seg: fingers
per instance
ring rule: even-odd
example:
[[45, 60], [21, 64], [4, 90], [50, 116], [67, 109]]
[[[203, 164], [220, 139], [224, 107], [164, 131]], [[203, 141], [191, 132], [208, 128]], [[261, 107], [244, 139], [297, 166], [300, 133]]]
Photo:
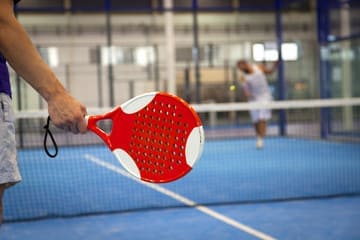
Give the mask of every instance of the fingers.
[[62, 130], [71, 132], [75, 134], [82, 133], [86, 133], [87, 131], [87, 124], [85, 120], [86, 109], [85, 111], [81, 111], [76, 113], [68, 112], [66, 114], [62, 112], [58, 114], [55, 113], [51, 114], [50, 112], [50, 116], [54, 125]]
[[85, 119], [86, 110], [84, 109], [82, 109], [82, 112], [80, 117], [76, 117], [71, 123], [69, 126], [68, 131], [70, 131], [75, 134], [82, 133], [86, 133], [87, 131], [87, 125]]
[[72, 124], [70, 127], [70, 131], [75, 134], [78, 134], [80, 131], [77, 126], [76, 124]]
[[86, 133], [87, 131], [87, 126], [84, 118], [82, 118], [77, 120], [71, 121], [66, 122], [68, 123], [62, 124], [58, 124], [54, 122], [54, 125], [61, 129], [65, 131], [67, 131], [71, 132], [75, 134], [82, 133]]
[[86, 108], [74, 98], [70, 95], [65, 93], [63, 95], [52, 98], [52, 100], [48, 102], [48, 111], [54, 125], [66, 131], [69, 131], [76, 134], [79, 133], [85, 133], [87, 130], [87, 125], [85, 121]]

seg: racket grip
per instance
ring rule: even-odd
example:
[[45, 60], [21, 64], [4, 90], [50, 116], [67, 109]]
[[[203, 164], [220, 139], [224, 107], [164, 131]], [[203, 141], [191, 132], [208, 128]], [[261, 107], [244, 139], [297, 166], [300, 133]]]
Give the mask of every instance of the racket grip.
[[85, 120], [87, 123], [87, 128], [96, 134], [109, 146], [111, 145], [110, 139], [110, 135], [107, 134], [107, 133], [97, 126], [97, 122], [101, 120], [110, 119], [112, 118], [106, 115], [97, 115], [95, 116], [87, 116], [86, 115]]

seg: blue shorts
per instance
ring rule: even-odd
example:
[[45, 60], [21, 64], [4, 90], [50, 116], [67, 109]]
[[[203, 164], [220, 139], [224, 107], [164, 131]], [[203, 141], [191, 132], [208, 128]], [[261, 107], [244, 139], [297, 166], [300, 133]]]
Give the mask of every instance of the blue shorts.
[[6, 94], [0, 92], [0, 184], [8, 184], [10, 185], [21, 181], [21, 177], [19, 171], [16, 154], [15, 128], [14, 123], [15, 119], [11, 98]]

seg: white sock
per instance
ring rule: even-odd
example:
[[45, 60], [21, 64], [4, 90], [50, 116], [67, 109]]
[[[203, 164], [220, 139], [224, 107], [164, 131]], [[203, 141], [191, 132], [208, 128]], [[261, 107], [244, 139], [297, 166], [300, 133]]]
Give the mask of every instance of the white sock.
[[261, 137], [257, 137], [256, 144], [256, 148], [262, 148], [264, 144], [263, 142], [263, 138]]

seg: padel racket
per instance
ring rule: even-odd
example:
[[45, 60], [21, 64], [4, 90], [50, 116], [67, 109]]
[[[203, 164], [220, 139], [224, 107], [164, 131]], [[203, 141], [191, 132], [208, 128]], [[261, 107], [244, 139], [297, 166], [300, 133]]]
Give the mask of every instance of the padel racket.
[[[148, 182], [161, 183], [173, 181], [182, 177], [190, 171], [195, 163], [200, 157], [204, 143], [204, 133], [201, 121], [199, 117], [192, 107], [180, 98], [167, 93], [157, 92], [153, 92], [138, 96], [115, 108], [110, 112], [103, 115], [87, 116], [88, 128], [100, 137], [106, 144], [125, 169], [137, 178]], [[98, 127], [98, 123], [103, 120], [112, 120], [112, 128], [110, 134]]]

